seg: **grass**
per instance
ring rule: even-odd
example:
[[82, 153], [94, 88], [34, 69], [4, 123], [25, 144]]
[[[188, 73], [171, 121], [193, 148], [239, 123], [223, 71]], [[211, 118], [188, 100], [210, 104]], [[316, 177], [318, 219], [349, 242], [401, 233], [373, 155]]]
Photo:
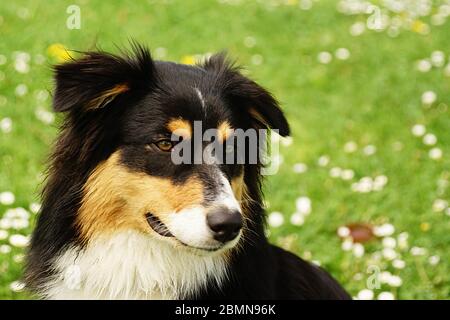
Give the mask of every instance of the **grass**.
[[[401, 277], [402, 286], [383, 285], [374, 291], [376, 296], [383, 291], [392, 292], [397, 299], [448, 299], [450, 295], [449, 249], [450, 241], [450, 217], [443, 212], [432, 211], [435, 199], [450, 200], [450, 190], [444, 186], [450, 180], [450, 120], [448, 106], [450, 102], [450, 77], [446, 77], [442, 68], [435, 68], [425, 73], [417, 71], [416, 62], [439, 50], [450, 56], [449, 23], [431, 27], [428, 36], [402, 29], [397, 37], [389, 37], [386, 31], [378, 32], [368, 30], [355, 38], [348, 30], [356, 21], [365, 21], [366, 15], [345, 15], [337, 11], [335, 1], [314, 1], [311, 10], [301, 10], [295, 1], [280, 1], [282, 5], [270, 8], [261, 1], [231, 1], [239, 4], [224, 4], [218, 1], [131, 1], [121, 6], [104, 1], [61, 1], [50, 4], [45, 1], [18, 1], [0, 3], [0, 54], [8, 58], [0, 70], [0, 120], [8, 116], [13, 122], [12, 132], [0, 134], [0, 192], [12, 191], [17, 199], [13, 205], [0, 205], [0, 217], [11, 207], [28, 207], [33, 202], [38, 202], [46, 156], [57, 131], [57, 122], [48, 125], [36, 118], [36, 109], [50, 110], [50, 98], [42, 101], [42, 91], [52, 91], [50, 64], [55, 61], [46, 53], [49, 46], [58, 42], [70, 49], [85, 50], [97, 45], [106, 50], [116, 51], [115, 45], [126, 44], [130, 37], [147, 44], [157, 53], [166, 52], [164, 59], [180, 61], [190, 56], [225, 49], [248, 69], [249, 73], [278, 97], [291, 123], [293, 145], [281, 148], [284, 161], [278, 174], [267, 179], [266, 196], [269, 206], [268, 212], [281, 212], [285, 218], [283, 226], [270, 228], [270, 240], [326, 267], [355, 296], [366, 287], [368, 265], [374, 265]], [[342, 241], [336, 234], [338, 227], [352, 222], [366, 222], [376, 225], [391, 223], [395, 228], [394, 238], [404, 231], [410, 235], [408, 248], [395, 248], [397, 253], [405, 263], [405, 269], [396, 269], [388, 259], [375, 257], [384, 249], [379, 239], [365, 245], [365, 253], [361, 258], [341, 249]], [[18, 299], [30, 297], [27, 293], [10, 290], [10, 283], [21, 278], [23, 249], [14, 247], [10, 253], [0, 253], [0, 299]], [[428, 156], [430, 147], [411, 134], [412, 125], [424, 124], [427, 130], [438, 137], [437, 145], [443, 152], [442, 159], [434, 160]], [[364, 176], [386, 175], [389, 181], [381, 191], [366, 193], [353, 192], [350, 185]], [[289, 218], [295, 210], [295, 200], [301, 196], [308, 196], [312, 203], [312, 212], [302, 226], [291, 225]], [[75, 3], [81, 7], [81, 30], [66, 29], [66, 7]], [[329, 64], [318, 63], [317, 56], [322, 50], [333, 53], [340, 47], [347, 48], [351, 54], [348, 60], [333, 59]], [[21, 74], [15, 70], [13, 56], [15, 50], [30, 53], [30, 72]], [[332, 167], [353, 169], [355, 176], [350, 182], [331, 177], [329, 172]], [[429, 107], [423, 107], [421, 94], [429, 89], [437, 94], [437, 101]], [[292, 167], [299, 162], [308, 165], [308, 170], [303, 174], [294, 173]], [[353, 140], [359, 148], [353, 153], [344, 152], [344, 145]], [[18, 97], [14, 91], [19, 84], [26, 84], [28, 93]], [[427, 249], [425, 255], [415, 255], [408, 249], [415, 246]], [[376, 147], [375, 155], [365, 155], [362, 149], [369, 144]], [[330, 163], [324, 167], [316, 164], [321, 155], [329, 156]], [[245, 45], [247, 36], [257, 40], [254, 46]], [[30, 227], [13, 233], [30, 234], [34, 216]], [[437, 264], [431, 262], [433, 255], [441, 258]], [[44, 57], [44, 64], [35, 63]], [[0, 239], [0, 245], [9, 243]]]

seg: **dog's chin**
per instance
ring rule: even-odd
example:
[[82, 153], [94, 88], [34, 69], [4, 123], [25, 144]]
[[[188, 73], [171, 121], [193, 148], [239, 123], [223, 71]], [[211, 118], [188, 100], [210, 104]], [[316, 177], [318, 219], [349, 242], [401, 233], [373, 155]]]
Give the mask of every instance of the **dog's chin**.
[[213, 244], [209, 243], [201, 244], [191, 244], [186, 241], [183, 241], [176, 237], [162, 221], [151, 213], [146, 213], [146, 219], [150, 227], [157, 235], [154, 235], [160, 240], [171, 243], [177, 248], [184, 249], [192, 253], [200, 256], [221, 254], [231, 249], [237, 245], [241, 236], [241, 232], [237, 237], [231, 241], [226, 243], [222, 243], [212, 240]]

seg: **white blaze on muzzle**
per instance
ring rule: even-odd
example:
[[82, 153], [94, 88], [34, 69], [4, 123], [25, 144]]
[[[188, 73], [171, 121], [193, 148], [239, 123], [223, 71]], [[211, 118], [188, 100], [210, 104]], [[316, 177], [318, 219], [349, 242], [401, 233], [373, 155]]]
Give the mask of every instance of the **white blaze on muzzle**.
[[177, 212], [170, 213], [164, 220], [166, 225], [172, 234], [181, 242], [186, 245], [197, 248], [207, 250], [216, 250], [220, 248], [229, 248], [234, 246], [239, 240], [239, 236], [225, 244], [218, 241], [213, 237], [214, 232], [209, 227], [207, 219], [208, 212], [213, 208], [218, 207], [222, 207], [231, 212], [238, 212], [242, 214], [240, 206], [232, 190], [230, 183], [221, 172], [218, 174], [217, 189], [217, 195], [209, 202], [207, 206], [199, 205], [183, 209]]

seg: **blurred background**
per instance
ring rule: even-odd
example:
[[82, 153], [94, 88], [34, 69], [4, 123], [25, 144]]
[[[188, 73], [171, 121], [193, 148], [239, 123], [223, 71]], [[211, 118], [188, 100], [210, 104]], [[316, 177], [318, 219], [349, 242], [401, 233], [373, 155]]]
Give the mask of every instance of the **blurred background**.
[[21, 278], [24, 253], [38, 212], [46, 159], [61, 120], [51, 112], [51, 65], [68, 59], [68, 50], [88, 50], [98, 46], [105, 50], [117, 52], [116, 46], [126, 46], [131, 37], [149, 46], [155, 58], [190, 64], [213, 52], [225, 49], [245, 67], [247, 73], [272, 92], [279, 99], [292, 126], [292, 137], [281, 139], [281, 154], [276, 160], [282, 165], [277, 175], [268, 177], [265, 190], [268, 219], [268, 231], [271, 241], [330, 271], [356, 299], [448, 299], [450, 295], [450, 187], [450, 40], [450, 0], [267, 0], [263, 1], [229, 0], [200, 1], [174, 0], [113, 2], [88, 0], [51, 2], [17, 0], [0, 2], [0, 299], [21, 299], [31, 297], [25, 292]]

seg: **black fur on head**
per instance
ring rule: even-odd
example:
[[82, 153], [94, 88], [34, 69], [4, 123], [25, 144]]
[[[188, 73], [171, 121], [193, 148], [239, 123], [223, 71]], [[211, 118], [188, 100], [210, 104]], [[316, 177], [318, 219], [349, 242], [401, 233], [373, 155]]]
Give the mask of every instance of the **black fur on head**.
[[255, 112], [251, 115], [255, 116], [252, 120], [261, 124], [265, 127], [278, 130], [281, 136], [288, 136], [290, 132], [289, 126], [285, 117], [274, 97], [265, 89], [250, 79], [242, 75], [240, 71], [241, 68], [228, 60], [224, 52], [214, 55], [201, 66], [207, 70], [215, 73], [216, 77], [216, 81], [215, 85], [221, 87], [230, 100], [232, 105], [236, 107], [248, 111]]
[[[55, 86], [53, 104], [55, 112], [63, 112], [65, 117], [50, 160], [47, 180], [42, 195], [42, 209], [32, 239], [26, 266], [26, 282], [31, 289], [38, 289], [53, 273], [52, 264], [63, 249], [75, 244], [80, 244], [79, 233], [75, 220], [82, 201], [84, 185], [94, 169], [119, 148], [125, 150], [123, 162], [133, 170], [175, 179], [183, 179], [182, 169], [171, 167], [161, 154], [143, 155], [141, 146], [151, 142], [146, 140], [161, 128], [168, 117], [181, 115], [193, 120], [203, 120], [212, 126], [225, 119], [237, 128], [268, 127], [278, 130], [283, 137], [289, 134], [288, 124], [276, 101], [269, 92], [240, 73], [239, 69], [227, 60], [223, 54], [214, 55], [204, 63], [196, 66], [190, 66], [152, 60], [149, 50], [134, 43], [131, 52], [115, 55], [103, 52], [87, 52], [80, 58], [55, 67]], [[260, 175], [261, 164], [244, 166], [244, 180], [252, 200], [249, 207], [252, 224], [247, 246], [254, 245], [264, 240], [261, 200]], [[192, 96], [192, 86], [206, 93], [206, 99], [210, 103], [207, 119]], [[226, 174], [233, 176], [233, 170], [225, 168]]]
[[[124, 52], [123, 56], [119, 56], [103, 52], [85, 52], [82, 58], [63, 64], [55, 66], [55, 85], [53, 106], [56, 112], [75, 111], [102, 108], [119, 94], [129, 91], [140, 91], [151, 90], [155, 82], [155, 67], [148, 50], [134, 43], [132, 52]], [[105, 99], [101, 98], [106, 95]]]

